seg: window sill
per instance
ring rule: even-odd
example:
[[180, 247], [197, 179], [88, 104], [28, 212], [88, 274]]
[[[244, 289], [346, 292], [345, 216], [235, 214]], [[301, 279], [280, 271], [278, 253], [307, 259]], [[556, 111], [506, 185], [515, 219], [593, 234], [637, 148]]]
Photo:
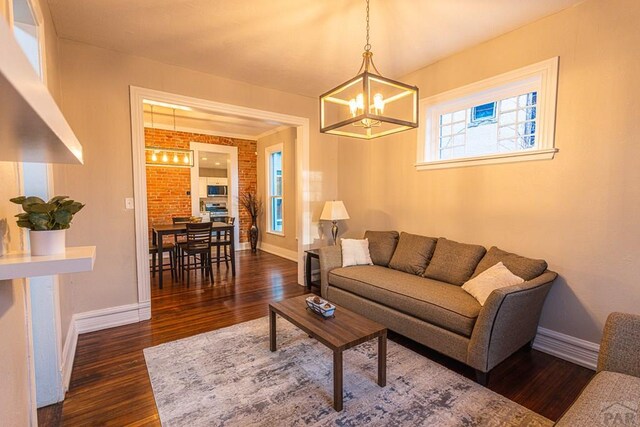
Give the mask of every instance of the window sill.
[[269, 234], [281, 237], [285, 237], [285, 236], [284, 232], [267, 231], [265, 232], [268, 234]]
[[518, 162], [540, 160], [549, 160], [554, 158], [555, 153], [559, 151], [556, 147], [551, 149], [525, 151], [514, 153], [508, 153], [484, 156], [426, 162], [416, 163], [415, 166], [417, 171], [440, 169], [465, 167], [483, 165]]

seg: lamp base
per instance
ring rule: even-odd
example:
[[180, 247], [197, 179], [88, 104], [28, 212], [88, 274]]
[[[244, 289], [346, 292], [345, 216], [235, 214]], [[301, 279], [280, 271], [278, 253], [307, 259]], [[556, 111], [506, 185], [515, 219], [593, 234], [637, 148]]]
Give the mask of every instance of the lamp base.
[[337, 239], [338, 231], [337, 221], [332, 221], [332, 234], [334, 245], [334, 247], [337, 243]]

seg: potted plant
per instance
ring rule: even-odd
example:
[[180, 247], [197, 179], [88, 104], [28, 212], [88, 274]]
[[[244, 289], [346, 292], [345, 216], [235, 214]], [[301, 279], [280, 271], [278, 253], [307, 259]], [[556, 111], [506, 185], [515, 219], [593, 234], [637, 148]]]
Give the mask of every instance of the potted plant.
[[249, 230], [249, 234], [251, 247], [251, 251], [255, 253], [257, 249], [257, 244], [259, 236], [259, 230], [257, 224], [257, 217], [261, 214], [263, 206], [262, 201], [255, 193], [249, 192], [245, 192], [240, 195], [239, 198], [240, 203], [247, 211], [250, 214], [252, 222]]
[[9, 200], [12, 202], [21, 205], [24, 212], [16, 215], [18, 226], [29, 229], [31, 255], [54, 255], [64, 253], [65, 249], [65, 230], [69, 228], [74, 215], [85, 206], [81, 203], [70, 199], [66, 196], [55, 196], [47, 202], [36, 196], [20, 196]]

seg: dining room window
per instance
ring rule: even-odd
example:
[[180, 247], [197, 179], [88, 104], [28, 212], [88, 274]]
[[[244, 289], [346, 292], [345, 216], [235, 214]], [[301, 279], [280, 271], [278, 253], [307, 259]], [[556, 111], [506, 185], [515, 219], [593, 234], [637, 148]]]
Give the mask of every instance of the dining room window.
[[267, 232], [284, 235], [284, 208], [283, 175], [283, 143], [270, 146], [266, 148], [266, 160], [268, 199], [267, 220], [268, 228]]

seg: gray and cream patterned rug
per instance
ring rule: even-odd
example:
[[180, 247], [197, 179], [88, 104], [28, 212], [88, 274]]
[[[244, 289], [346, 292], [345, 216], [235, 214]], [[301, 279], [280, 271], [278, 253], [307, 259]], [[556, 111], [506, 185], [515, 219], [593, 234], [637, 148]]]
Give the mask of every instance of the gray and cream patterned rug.
[[550, 421], [503, 397], [393, 342], [388, 342], [387, 387], [381, 388], [376, 384], [377, 348], [375, 340], [344, 352], [344, 410], [338, 414], [332, 407], [332, 354], [328, 349], [283, 319], [278, 318], [278, 351], [269, 352], [268, 321], [267, 317], [145, 349], [144, 353], [162, 426], [360, 426], [551, 426]]

